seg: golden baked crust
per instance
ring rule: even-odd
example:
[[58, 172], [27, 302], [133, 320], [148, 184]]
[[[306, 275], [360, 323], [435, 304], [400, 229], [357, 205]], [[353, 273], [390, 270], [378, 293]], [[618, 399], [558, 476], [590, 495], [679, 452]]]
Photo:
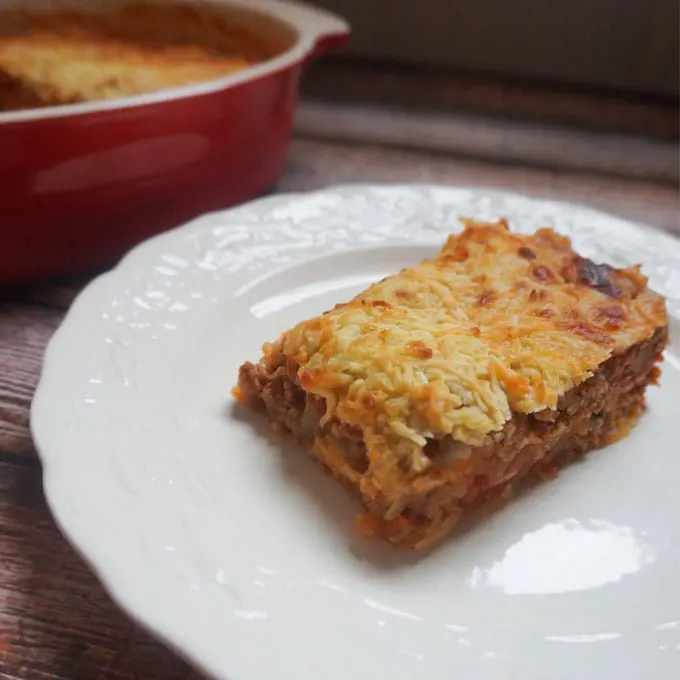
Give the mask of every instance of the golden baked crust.
[[13, 11], [0, 14], [0, 110], [118, 98], [219, 78], [248, 67], [273, 55], [281, 46], [267, 43], [252, 31], [209, 8], [170, 4], [158, 6], [139, 3], [129, 5], [116, 12], [101, 15], [71, 12], [31, 13]]
[[327, 420], [333, 417], [361, 428], [374, 464], [396, 455], [409, 468], [417, 471], [430, 464], [422, 449], [428, 439], [449, 435], [464, 443], [480, 445], [489, 433], [500, 430], [515, 411], [529, 413], [556, 406], [560, 396], [592, 375], [605, 360], [648, 338], [667, 321], [664, 300], [646, 288], [646, 280], [637, 269], [615, 270], [588, 262], [573, 252], [569, 240], [546, 228], [531, 236], [511, 235], [504, 222], [489, 224], [469, 223], [462, 234], [451, 236], [438, 256], [375, 284], [349, 302], [317, 318], [302, 322], [264, 350], [265, 360], [280, 353], [297, 363], [299, 380], [304, 389], [325, 399]]
[[255, 410], [263, 412], [277, 430], [294, 433], [334, 475], [358, 489], [367, 512], [360, 523], [364, 532], [404, 547], [426, 548], [449, 532], [467, 509], [503, 499], [512, 486], [534, 471], [543, 474], [559, 463], [625, 436], [644, 410], [646, 386], [658, 380], [657, 364], [667, 340], [668, 319], [663, 298], [649, 290], [638, 267], [620, 270], [597, 264], [574, 253], [569, 240], [546, 228], [529, 237], [509, 233], [506, 222], [486, 223], [467, 221], [463, 234], [452, 236], [437, 256], [375, 284], [349, 302], [289, 330], [274, 343], [265, 345], [260, 363], [242, 365], [235, 395]]

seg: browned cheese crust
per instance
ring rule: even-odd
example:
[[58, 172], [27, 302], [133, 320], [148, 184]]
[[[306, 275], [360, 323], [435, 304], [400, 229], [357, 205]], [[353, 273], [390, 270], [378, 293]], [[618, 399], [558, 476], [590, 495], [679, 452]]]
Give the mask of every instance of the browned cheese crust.
[[[366, 510], [359, 520], [360, 531], [400, 547], [425, 549], [445, 537], [466, 514], [474, 515], [495, 506], [529, 478], [554, 476], [557, 468], [577, 456], [626, 436], [645, 408], [645, 387], [659, 379], [658, 361], [667, 342], [668, 322], [663, 299], [649, 290], [638, 268], [619, 270], [596, 264], [574, 253], [568, 240], [547, 229], [529, 237], [509, 233], [506, 223], [488, 224], [468, 222], [464, 233], [452, 237], [437, 257], [373, 286], [346, 305], [297, 326], [266, 347], [260, 363], [242, 365], [235, 395], [254, 410], [264, 413], [276, 430], [294, 434], [309, 452], [337, 477], [357, 490]], [[370, 362], [362, 344], [371, 331], [384, 345], [372, 345]], [[404, 356], [414, 360], [405, 368]], [[361, 340], [351, 332], [357, 326]]]
[[99, 13], [0, 11], [0, 110], [14, 110], [125, 97], [220, 78], [274, 56], [285, 48], [281, 38], [263, 36], [243, 21], [237, 21], [208, 6], [131, 3], [116, 11]]

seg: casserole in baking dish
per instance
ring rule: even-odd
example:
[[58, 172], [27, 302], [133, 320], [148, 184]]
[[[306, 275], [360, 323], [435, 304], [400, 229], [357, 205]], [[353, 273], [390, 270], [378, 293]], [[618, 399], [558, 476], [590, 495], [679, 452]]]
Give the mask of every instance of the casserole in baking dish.
[[251, 198], [272, 186], [283, 168], [298, 92], [301, 66], [314, 55], [342, 45], [349, 33], [345, 22], [327, 13], [294, 3], [274, 0], [217, 0], [202, 4], [160, 0], [130, 3], [111, 0], [97, 3], [96, 14], [88, 3], [65, 0], [54, 2], [0, 0], [0, 200], [4, 208], [0, 224], [0, 281], [16, 281], [109, 264], [135, 242], [196, 215]]

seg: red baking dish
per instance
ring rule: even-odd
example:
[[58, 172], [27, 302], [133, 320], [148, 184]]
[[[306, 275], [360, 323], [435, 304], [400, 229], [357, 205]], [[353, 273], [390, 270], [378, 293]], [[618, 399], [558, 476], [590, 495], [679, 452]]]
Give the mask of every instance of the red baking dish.
[[[297, 100], [301, 68], [310, 58], [343, 45], [350, 31], [344, 21], [326, 12], [283, 0], [211, 0], [216, 4], [286, 36], [288, 48], [277, 57], [218, 80], [123, 99], [0, 113], [0, 282], [16, 282], [112, 264], [132, 244], [202, 213], [250, 199], [272, 187], [283, 169]], [[24, 6], [90, 9], [96, 3], [68, 0], [62, 2], [20, 3]], [[0, 10], [17, 6], [17, 1], [0, 0]]]

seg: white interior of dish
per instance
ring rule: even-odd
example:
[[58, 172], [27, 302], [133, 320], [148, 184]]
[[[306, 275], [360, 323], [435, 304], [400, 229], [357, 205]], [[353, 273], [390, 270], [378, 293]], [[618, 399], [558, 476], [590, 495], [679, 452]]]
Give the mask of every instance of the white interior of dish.
[[[288, 68], [304, 60], [312, 51], [317, 41], [325, 36], [347, 33], [349, 29], [343, 20], [327, 12], [286, 0], [209, 0], [199, 3], [194, 0], [141, 0], [148, 4], [208, 4], [227, 11], [230, 21], [236, 25], [245, 24], [264, 39], [284, 46], [283, 51], [275, 57], [243, 70], [221, 78], [176, 88], [162, 90], [142, 95], [111, 100], [90, 102], [0, 113], [0, 124], [67, 116], [131, 107], [211, 93]], [[15, 9], [36, 11], [75, 10], [80, 12], [101, 13], [129, 4], [131, 0], [97, 0], [96, 4], [88, 0], [0, 0], [0, 11]]]

